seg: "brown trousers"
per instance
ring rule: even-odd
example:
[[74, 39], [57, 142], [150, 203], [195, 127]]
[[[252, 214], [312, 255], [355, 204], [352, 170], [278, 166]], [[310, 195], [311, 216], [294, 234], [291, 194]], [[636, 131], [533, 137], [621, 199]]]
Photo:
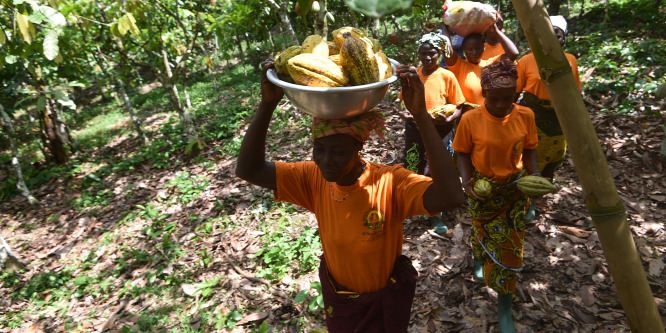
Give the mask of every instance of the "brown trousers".
[[319, 270], [319, 276], [322, 286], [322, 291], [326, 314], [326, 322], [329, 333], [349, 333], [353, 332], [372, 333], [406, 333], [410, 318], [411, 307], [414, 296], [418, 274], [408, 257], [402, 255], [396, 259], [393, 270], [386, 287], [376, 292], [364, 294], [346, 291], [334, 281], [328, 272], [325, 261], [322, 255]]

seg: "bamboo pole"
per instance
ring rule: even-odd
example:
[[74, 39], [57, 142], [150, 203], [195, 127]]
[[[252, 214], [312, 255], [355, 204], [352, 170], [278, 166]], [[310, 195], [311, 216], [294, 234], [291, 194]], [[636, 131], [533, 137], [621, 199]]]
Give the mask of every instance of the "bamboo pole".
[[541, 0], [512, 0], [516, 12], [537, 62], [542, 79], [546, 86], [554, 105], [556, 113], [566, 138], [585, 197], [585, 201], [596, 229], [625, 313], [632, 332], [645, 333], [664, 332], [663, 324], [660, 317], [627, 222], [625, 209], [621, 201], [595, 131], [581, 95], [576, 86], [571, 69], [554, 32], [547, 12]]

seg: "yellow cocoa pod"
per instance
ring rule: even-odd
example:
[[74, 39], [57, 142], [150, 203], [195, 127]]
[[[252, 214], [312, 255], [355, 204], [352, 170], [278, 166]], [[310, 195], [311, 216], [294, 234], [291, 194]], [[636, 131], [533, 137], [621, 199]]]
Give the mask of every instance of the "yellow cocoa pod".
[[341, 65], [343, 70], [349, 78], [350, 85], [360, 85], [372, 83], [379, 81], [379, 70], [377, 62], [375, 58], [375, 54], [369, 45], [358, 38], [354, 37], [349, 33], [345, 33], [345, 40], [340, 49]]
[[341, 63], [340, 54], [336, 54], [334, 55], [330, 55], [328, 58], [333, 61], [336, 65], [341, 66]]
[[474, 192], [479, 196], [482, 197], [486, 197], [490, 196], [492, 189], [491, 183], [483, 179], [481, 179], [476, 181], [473, 187]]
[[555, 192], [558, 189], [549, 181], [545, 177], [531, 176], [525, 176], [521, 178], [517, 181], [517, 186], [519, 190], [526, 194], [530, 196], [536, 197]]
[[348, 79], [340, 67], [327, 57], [315, 54], [307, 53], [303, 53], [294, 57], [289, 60], [287, 66], [289, 74], [295, 83], [308, 86], [319, 87], [341, 87], [347, 85]]
[[374, 52], [376, 53], [377, 52], [382, 51], [382, 47], [379, 41], [373, 38], [369, 37], [361, 37], [360, 39], [369, 44]]
[[329, 49], [328, 45], [321, 35], [311, 35], [306, 38], [303, 42], [301, 46], [301, 53], [308, 53], [317, 54], [325, 57], [329, 57]]
[[274, 64], [278, 74], [289, 75], [287, 68], [287, 64], [290, 59], [295, 56], [301, 53], [301, 46], [290, 46], [290, 47], [277, 54], [276, 53]]
[[333, 41], [329, 41], [325, 42], [327, 43], [329, 51], [329, 56], [339, 54], [340, 50], [339, 49]]
[[333, 38], [336, 45], [338, 49], [341, 49], [343, 43], [345, 38], [343, 36], [345, 32], [349, 32], [352, 36], [359, 38], [362, 37], [366, 37], [367, 35], [365, 32], [359, 29], [347, 26], [348, 27], [344, 27], [334, 30], [332, 33]]
[[375, 58], [377, 62], [378, 66], [379, 74], [379, 81], [384, 80], [392, 76], [393, 74], [393, 69], [390, 62], [389, 61], [387, 56], [381, 50], [375, 53]]
[[438, 106], [427, 111], [436, 118], [441, 117], [440, 113], [447, 117], [453, 114], [456, 110], [457, 106], [453, 104], [444, 104], [446, 105]]

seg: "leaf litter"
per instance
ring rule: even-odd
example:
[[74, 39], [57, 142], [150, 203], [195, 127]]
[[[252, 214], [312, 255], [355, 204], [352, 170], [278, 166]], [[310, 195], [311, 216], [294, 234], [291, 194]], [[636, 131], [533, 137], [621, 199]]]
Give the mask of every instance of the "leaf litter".
[[[25, 315], [15, 332], [64, 331], [66, 322], [81, 322], [76, 331], [121, 331], [122, 327], [136, 328], [144, 315], [180, 303], [192, 330], [248, 332], [263, 322], [278, 331], [321, 331], [325, 324], [322, 310], [308, 311], [306, 303], [293, 303], [296, 294], [317, 280], [316, 270], [296, 277], [292, 270], [276, 281], [257, 277], [260, 266], [253, 257], [264, 245], [265, 226], [286, 215], [293, 225], [291, 231], [296, 236], [306, 227], [317, 227], [313, 215], [300, 208], [271, 209], [272, 193], [234, 178], [235, 157], [217, 154], [210, 143], [201, 156], [212, 163], [207, 168], [191, 162], [160, 169], [146, 164], [132, 172], [110, 174], [103, 182], [116, 190], [109, 204], [78, 210], [69, 203], [82, 194], [62, 179], [32, 190], [43, 206], [38, 210], [29, 209], [20, 196], [0, 203], [1, 234], [30, 269], [20, 276], [24, 282], [43, 272], [63, 272], [66, 267], [76, 267], [73, 277], [116, 271], [106, 282], [109, 293], [102, 295], [79, 295], [48, 309], [39, 308], [38, 315]], [[526, 227], [525, 268], [519, 275], [513, 310], [518, 332], [630, 332], [597, 235], [584, 203], [582, 190], [569, 156], [554, 180], [560, 190], [537, 201], [537, 218]], [[411, 258], [420, 275], [413, 306], [409, 332], [497, 332], [497, 294], [472, 278], [473, 261], [469, 244], [470, 224], [466, 209], [462, 208], [443, 213], [449, 232], [437, 235], [422, 216], [405, 220], [403, 252]], [[666, 311], [666, 293], [664, 286], [666, 239], [663, 222], [666, 214], [666, 177], [658, 153], [663, 131], [660, 118], [599, 113], [591, 104], [591, 116], [627, 214], [627, 219], [660, 313]], [[268, 154], [275, 160], [296, 161], [310, 158], [311, 143], [302, 124], [307, 124], [310, 117], [295, 111], [288, 102], [281, 105], [289, 125], [271, 129]], [[403, 163], [403, 125], [397, 113], [397, 104], [384, 101], [378, 107], [386, 113], [390, 132], [387, 140], [371, 139], [364, 148], [363, 155], [374, 162], [390, 164]], [[208, 185], [189, 202], [177, 202], [176, 187], [168, 187], [180, 171], [208, 179]], [[141, 293], [135, 298], [117, 296], [120, 287], [141, 288], [155, 285], [156, 271], [162, 280], [170, 274], [185, 274], [170, 294]], [[168, 237], [182, 251], [175, 257], [159, 238], [146, 233], [146, 228], [158, 221], [177, 230]], [[27, 300], [1, 297], [0, 314], [38, 311]], [[234, 329], [216, 327], [211, 318], [223, 318], [240, 309], [245, 309]], [[138, 148], [138, 139], [122, 138], [113, 143], [113, 152]], [[0, 293], [9, 296], [18, 288], [2, 285]], [[171, 314], [171, 328], [180, 321], [179, 314]], [[144, 253], [164, 260], [140, 260]], [[89, 258], [90, 267], [81, 267], [81, 258]], [[202, 264], [201, 253], [207, 253], [209, 261]], [[44, 300], [50, 299], [52, 291], [45, 291]], [[210, 231], [200, 227], [210, 221]], [[137, 205], [148, 207], [142, 214]], [[244, 135], [244, 125], [236, 133]]]

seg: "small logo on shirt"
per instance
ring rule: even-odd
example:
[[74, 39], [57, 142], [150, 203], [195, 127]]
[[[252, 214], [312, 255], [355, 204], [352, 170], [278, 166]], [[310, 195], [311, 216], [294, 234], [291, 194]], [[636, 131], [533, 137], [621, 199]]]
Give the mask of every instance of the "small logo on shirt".
[[382, 213], [378, 210], [374, 209], [376, 210], [371, 210], [366, 213], [364, 217], [364, 224], [362, 225], [366, 226], [369, 230], [383, 230], [384, 228], [385, 222]]

